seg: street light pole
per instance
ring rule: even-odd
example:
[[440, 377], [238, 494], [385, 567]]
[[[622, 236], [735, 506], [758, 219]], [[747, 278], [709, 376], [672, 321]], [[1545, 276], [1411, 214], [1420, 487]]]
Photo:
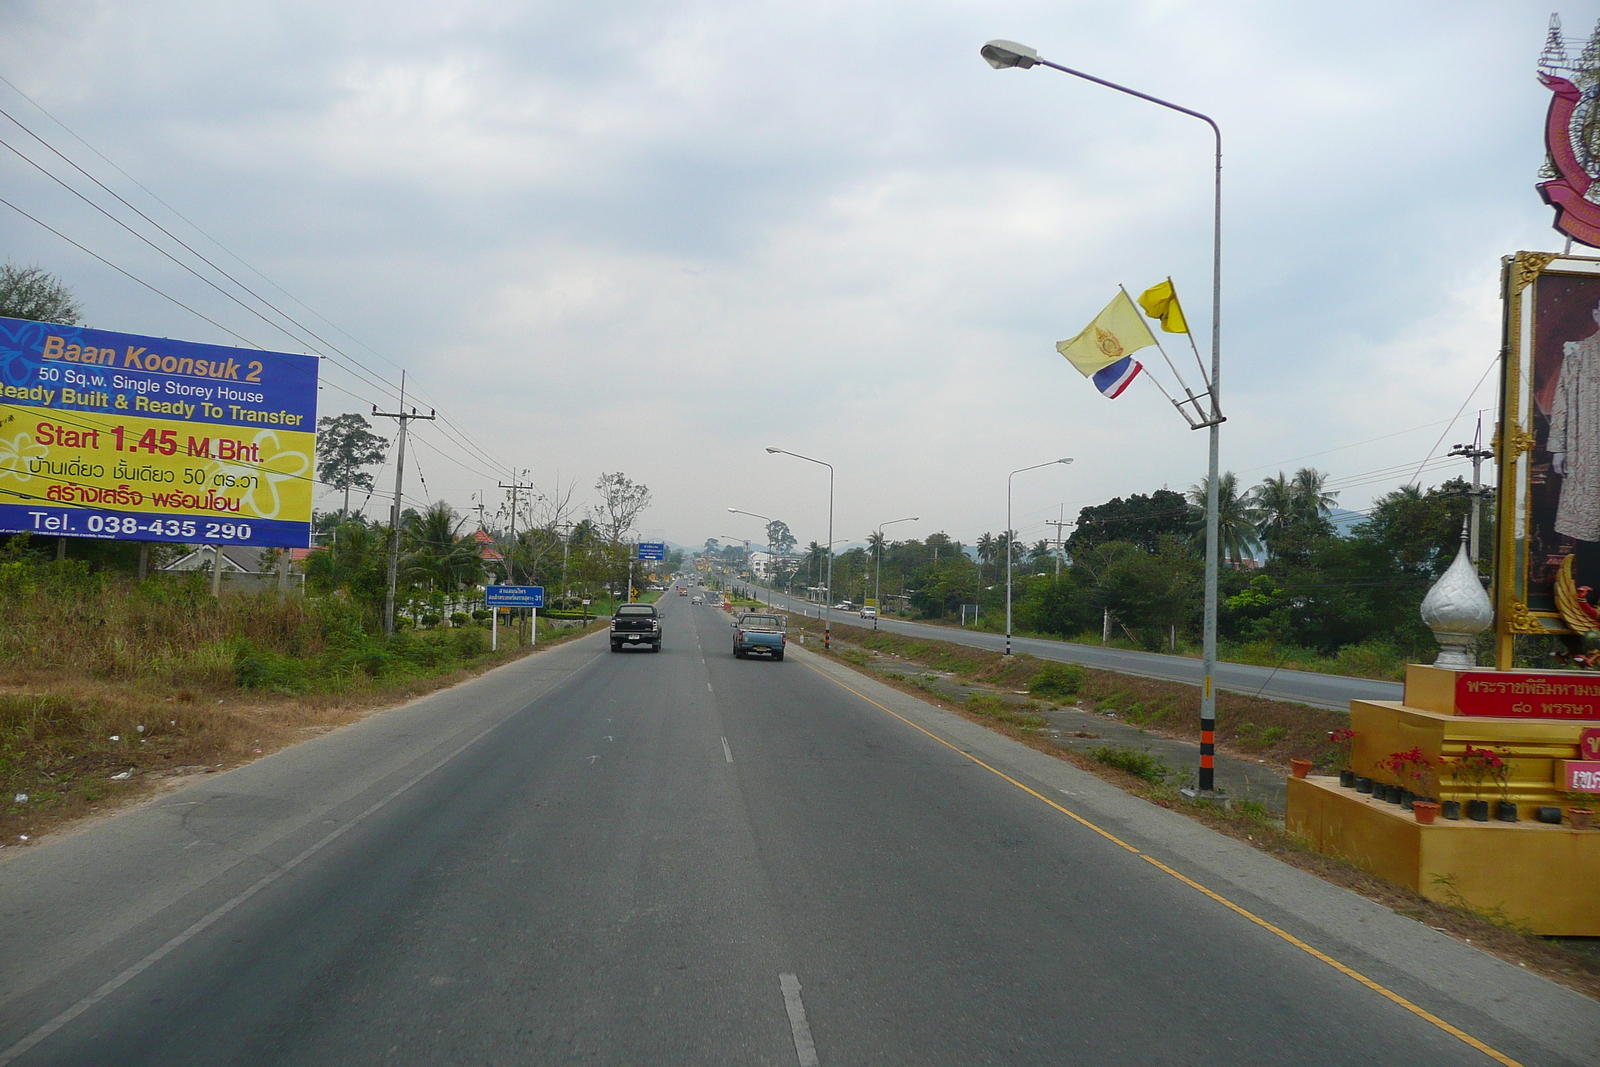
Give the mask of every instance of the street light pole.
[[883, 528], [888, 525], [908, 521], [920, 521], [920, 517], [913, 516], [880, 523], [877, 529], [877, 557], [875, 573], [874, 594], [874, 630], [878, 630], [878, 616], [882, 613], [881, 594], [881, 568], [883, 544]]
[[981, 47], [980, 54], [994, 69], [1025, 68], [1041, 65], [1200, 120], [1212, 130], [1215, 144], [1213, 234], [1213, 295], [1211, 371], [1208, 387], [1211, 414], [1192, 428], [1209, 428], [1203, 639], [1203, 681], [1201, 705], [1201, 753], [1197, 787], [1204, 793], [1214, 792], [1215, 697], [1213, 679], [1216, 667], [1219, 564], [1219, 473], [1220, 425], [1225, 419], [1220, 409], [1220, 307], [1222, 145], [1219, 125], [1209, 116], [1142, 92], [1044, 59], [1033, 48], [1004, 40], [993, 40]]
[[1056, 464], [1072, 464], [1073, 458], [1062, 458], [1012, 471], [1008, 476], [1007, 485], [1007, 515], [1004, 536], [1007, 559], [1006, 582], [1006, 630], [1004, 655], [1008, 657], [1012, 655], [1012, 596], [1013, 562], [1015, 549], [1012, 538], [1012, 480], [1015, 474]]
[[830, 473], [827, 565], [826, 584], [827, 592], [824, 615], [824, 650], [829, 650], [831, 646], [831, 607], [833, 592], [831, 579], [833, 554], [832, 550], [833, 538], [834, 490], [835, 472], [832, 464], [783, 449], [768, 446], [765, 450], [770, 454], [784, 454], [827, 467]]
[[742, 514], [764, 520], [769, 524], [766, 528], [768, 535], [767, 546], [769, 561], [769, 575], [767, 579], [767, 606], [770, 610], [772, 606], [771, 571], [773, 567], [773, 557], [771, 538], [771, 523], [775, 521], [769, 517], [730, 507], [728, 511], [735, 514]]

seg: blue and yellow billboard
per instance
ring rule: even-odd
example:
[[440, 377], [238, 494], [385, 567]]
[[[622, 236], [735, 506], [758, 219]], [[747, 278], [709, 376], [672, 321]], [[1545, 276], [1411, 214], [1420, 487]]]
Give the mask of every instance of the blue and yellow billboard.
[[0, 317], [0, 533], [287, 547], [308, 546], [312, 505], [319, 360], [315, 357], [193, 343]]

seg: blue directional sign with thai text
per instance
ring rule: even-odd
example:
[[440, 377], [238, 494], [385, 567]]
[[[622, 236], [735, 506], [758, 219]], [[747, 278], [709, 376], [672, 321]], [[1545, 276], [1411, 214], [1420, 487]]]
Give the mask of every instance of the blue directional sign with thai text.
[[492, 585], [485, 588], [485, 604], [489, 607], [544, 608], [545, 587], [533, 586], [503, 585]]
[[665, 543], [639, 542], [638, 547], [638, 559], [642, 561], [665, 561]]

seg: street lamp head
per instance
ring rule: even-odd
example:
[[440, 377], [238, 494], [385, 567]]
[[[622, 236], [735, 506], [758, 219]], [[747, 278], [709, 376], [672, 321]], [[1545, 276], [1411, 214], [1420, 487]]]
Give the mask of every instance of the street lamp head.
[[731, 513], [736, 513], [737, 509], [730, 507], [727, 510]]
[[996, 69], [1018, 68], [1029, 69], [1040, 61], [1039, 53], [1034, 49], [1016, 42], [998, 39], [989, 41], [981, 48], [980, 53], [984, 60], [992, 67]]
[[776, 454], [781, 452], [782, 450], [778, 448], [772, 447], [768, 447], [764, 450], [770, 454]]
[[1071, 457], [1059, 459], [1057, 462], [1061, 464], [1070, 464], [1074, 461]]

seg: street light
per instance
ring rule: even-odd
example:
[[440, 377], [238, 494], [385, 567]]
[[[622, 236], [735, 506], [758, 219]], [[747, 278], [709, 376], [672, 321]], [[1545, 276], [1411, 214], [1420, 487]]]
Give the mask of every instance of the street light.
[[[775, 521], [769, 517], [730, 507], [728, 511], [735, 514], [742, 514], [764, 520], [768, 525], [767, 554], [769, 558], [769, 571], [773, 566], [773, 559], [770, 524]], [[767, 585], [767, 605], [770, 611], [772, 607], [771, 590], [771, 578], [769, 574]]]
[[885, 526], [907, 521], [920, 521], [920, 517], [913, 516], [880, 523], [877, 529], [878, 536], [877, 543], [877, 560], [875, 574], [874, 597], [874, 630], [878, 630], [878, 615], [882, 612], [881, 597], [881, 569], [883, 540], [882, 531]]
[[1209, 116], [1138, 91], [1043, 59], [1036, 50], [1015, 42], [994, 39], [981, 47], [980, 54], [994, 69], [1025, 68], [1042, 65], [1143, 100], [1202, 121], [1211, 128], [1215, 142], [1213, 237], [1213, 295], [1211, 371], [1209, 384], [1210, 416], [1192, 428], [1209, 428], [1209, 460], [1207, 490], [1206, 539], [1203, 634], [1203, 681], [1201, 705], [1201, 754], [1198, 785], [1201, 792], [1214, 792], [1214, 756], [1215, 700], [1213, 680], [1216, 665], [1219, 561], [1219, 474], [1220, 425], [1224, 420], [1220, 410], [1220, 299], [1222, 150], [1220, 128]]
[[1069, 465], [1074, 461], [1069, 457], [1050, 461], [1015, 470], [1008, 475], [1007, 486], [1007, 516], [1004, 537], [1007, 556], [1006, 587], [1006, 636], [1004, 656], [1012, 656], [1012, 582], [1013, 560], [1015, 553], [1012, 530], [1012, 480], [1016, 474], [1056, 464]]
[[830, 472], [827, 565], [825, 609], [824, 650], [829, 650], [831, 646], [831, 605], [833, 594], [831, 576], [832, 562], [834, 495], [835, 470], [832, 464], [783, 449], [774, 447], [766, 447], [768, 454], [784, 454], [827, 467]]

